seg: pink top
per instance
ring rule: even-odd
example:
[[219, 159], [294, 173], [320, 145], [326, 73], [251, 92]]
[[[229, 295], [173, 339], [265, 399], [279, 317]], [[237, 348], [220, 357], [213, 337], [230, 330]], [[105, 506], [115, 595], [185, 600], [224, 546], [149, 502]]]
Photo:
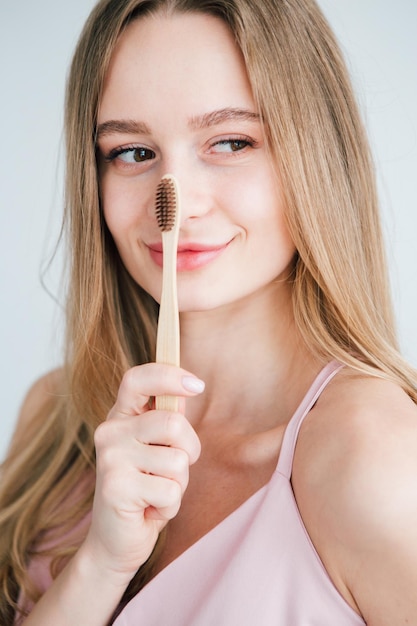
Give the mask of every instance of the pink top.
[[[290, 481], [295, 448], [300, 426], [326, 386], [342, 366], [332, 361], [319, 374], [286, 428], [277, 467], [270, 481], [230, 515], [177, 558], [148, 583], [124, 608], [114, 622], [115, 626], [264, 626], [362, 626], [366, 623], [344, 600], [331, 581], [310, 539], [299, 512]], [[30, 565], [30, 573], [44, 591], [52, 583], [47, 561], [35, 559]], [[22, 597], [20, 604], [30, 608]]]
[[115, 621], [114, 626], [255, 626], [358, 626], [366, 623], [344, 600], [331, 581], [309, 537], [298, 510], [290, 480], [295, 447], [300, 426], [326, 386], [342, 366], [333, 361], [325, 367], [316, 379], [286, 428], [277, 468], [269, 482], [219, 524], [188, 549], [147, 584], [136, 597], [130, 601]]

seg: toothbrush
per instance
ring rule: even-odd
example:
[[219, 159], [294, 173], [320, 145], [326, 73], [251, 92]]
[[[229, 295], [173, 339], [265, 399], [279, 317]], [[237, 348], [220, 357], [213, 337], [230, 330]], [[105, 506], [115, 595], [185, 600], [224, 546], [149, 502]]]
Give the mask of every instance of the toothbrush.
[[[162, 289], [158, 321], [156, 351], [156, 362], [179, 366], [180, 362], [179, 316], [177, 296], [177, 273], [176, 268], [180, 212], [179, 189], [178, 183], [174, 176], [166, 173], [162, 178], [157, 188], [156, 197], [156, 218], [162, 234], [163, 267], [162, 274]], [[155, 405], [158, 410], [178, 411], [178, 398], [174, 396], [165, 396], [155, 397]]]

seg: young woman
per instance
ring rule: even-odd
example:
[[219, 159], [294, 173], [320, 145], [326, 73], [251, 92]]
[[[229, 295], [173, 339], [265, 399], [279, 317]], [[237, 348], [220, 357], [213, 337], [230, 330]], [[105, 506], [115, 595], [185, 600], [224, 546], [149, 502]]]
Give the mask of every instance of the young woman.
[[[67, 349], [62, 369], [37, 382], [28, 394], [2, 477], [0, 527], [1, 623], [56, 626], [89, 624], [197, 626], [243, 624], [385, 626], [417, 624], [417, 375], [398, 354], [389, 297], [373, 175], [367, 144], [340, 53], [324, 18], [311, 0], [101, 0], [89, 18], [75, 53], [68, 84], [66, 116], [67, 160], [67, 224], [71, 245]], [[160, 234], [155, 217], [155, 191], [163, 174], [173, 173], [180, 183], [182, 202], [177, 271], [181, 329], [181, 368], [156, 364], [154, 354], [162, 259]], [[153, 397], [164, 394], [180, 397], [179, 413], [155, 410]]]

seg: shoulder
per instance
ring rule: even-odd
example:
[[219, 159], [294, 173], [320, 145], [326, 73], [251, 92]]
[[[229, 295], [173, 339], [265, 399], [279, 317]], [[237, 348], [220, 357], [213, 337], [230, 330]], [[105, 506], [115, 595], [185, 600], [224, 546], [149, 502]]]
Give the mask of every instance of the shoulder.
[[[367, 622], [380, 625], [396, 623], [417, 624], [417, 598], [415, 591], [417, 584], [417, 407], [400, 387], [382, 379], [360, 376], [347, 370], [341, 372], [331, 383], [307, 418], [301, 430], [294, 463], [293, 484], [302, 517], [327, 570], [346, 599], [365, 616]], [[397, 606], [405, 613], [401, 621]]]
[[12, 441], [12, 446], [20, 441], [24, 434], [35, 425], [40, 414], [46, 406], [55, 404], [57, 397], [62, 394], [64, 377], [62, 368], [58, 368], [47, 373], [42, 376], [33, 383], [26, 394], [20, 409], [15, 430]]
[[390, 458], [399, 462], [404, 459], [404, 448], [413, 447], [417, 444], [417, 406], [400, 387], [384, 379], [359, 375], [349, 370], [342, 370], [329, 385], [322, 395], [314, 408], [307, 417], [300, 432], [298, 448], [308, 444], [308, 452], [312, 455], [316, 465], [321, 469], [321, 463], [326, 464], [331, 460], [339, 465], [345, 471], [357, 471], [358, 464], [365, 463], [368, 468], [370, 464], [383, 462], [385, 468]]

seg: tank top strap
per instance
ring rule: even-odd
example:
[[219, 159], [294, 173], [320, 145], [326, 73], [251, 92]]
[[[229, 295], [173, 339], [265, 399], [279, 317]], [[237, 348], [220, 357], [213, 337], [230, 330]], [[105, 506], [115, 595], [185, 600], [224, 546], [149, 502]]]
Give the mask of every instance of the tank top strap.
[[285, 431], [282, 444], [276, 471], [290, 479], [292, 472], [293, 460], [299, 431], [304, 420], [307, 415], [319, 398], [322, 392], [333, 378], [344, 366], [336, 361], [330, 361], [322, 370], [316, 378], [288, 424]]

